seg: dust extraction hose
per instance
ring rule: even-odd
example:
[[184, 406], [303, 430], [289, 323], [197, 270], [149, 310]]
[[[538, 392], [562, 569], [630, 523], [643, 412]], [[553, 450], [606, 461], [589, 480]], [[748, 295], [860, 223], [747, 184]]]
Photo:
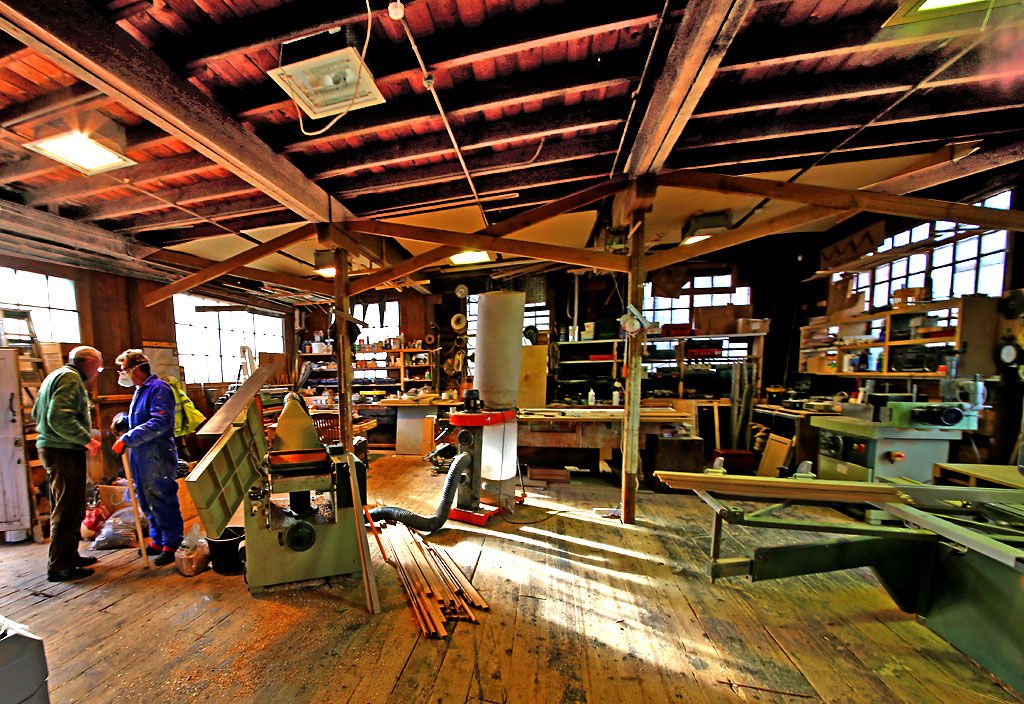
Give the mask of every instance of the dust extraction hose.
[[420, 515], [403, 508], [391, 506], [376, 507], [370, 511], [370, 516], [373, 521], [384, 520], [403, 523], [411, 528], [421, 531], [431, 533], [443, 526], [446, 521], [463, 473], [469, 469], [471, 462], [471, 457], [469, 453], [464, 452], [459, 454], [452, 460], [445, 482], [438, 507], [434, 515], [430, 517]]

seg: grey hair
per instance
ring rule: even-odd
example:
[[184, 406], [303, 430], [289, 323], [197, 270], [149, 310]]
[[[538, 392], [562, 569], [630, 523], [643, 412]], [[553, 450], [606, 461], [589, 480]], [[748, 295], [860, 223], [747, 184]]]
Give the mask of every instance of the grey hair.
[[68, 358], [70, 364], [74, 364], [77, 362], [87, 359], [102, 360], [102, 355], [100, 351], [90, 346], [80, 346], [71, 350]]

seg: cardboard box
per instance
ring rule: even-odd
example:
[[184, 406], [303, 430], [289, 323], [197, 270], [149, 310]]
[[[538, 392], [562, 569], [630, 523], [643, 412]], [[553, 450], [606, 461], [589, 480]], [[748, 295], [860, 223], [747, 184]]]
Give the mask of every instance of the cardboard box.
[[[112, 514], [120, 509], [130, 507], [131, 503], [127, 485], [98, 485], [100, 503]], [[178, 479], [178, 497], [180, 509], [184, 523], [184, 530], [187, 532], [191, 526], [198, 518], [197, 511], [186, 487], [184, 479]]]
[[767, 333], [769, 329], [770, 319], [738, 318], [736, 322], [736, 333]]

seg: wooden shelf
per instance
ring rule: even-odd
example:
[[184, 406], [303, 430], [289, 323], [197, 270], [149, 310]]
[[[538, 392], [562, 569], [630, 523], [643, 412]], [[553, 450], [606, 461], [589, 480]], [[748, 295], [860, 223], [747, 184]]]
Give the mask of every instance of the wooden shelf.
[[[948, 350], [947, 345], [958, 349], [964, 340], [994, 340], [997, 327], [996, 297], [971, 297], [945, 301], [857, 316], [843, 320], [814, 323], [801, 327], [800, 368], [808, 373], [848, 377], [903, 378], [939, 378], [946, 372], [932, 371], [894, 371], [895, 367], [917, 365], [939, 366], [942, 362], [941, 358], [924, 359], [908, 358], [917, 352], [906, 348], [932, 348], [937, 356]], [[949, 317], [958, 319], [957, 326], [950, 326], [940, 337], [906, 339], [852, 344], [836, 344], [822, 347], [810, 346], [818, 335], [817, 331], [825, 327], [843, 327], [840, 337], [848, 338], [878, 334], [878, 329], [872, 329], [871, 322], [879, 322], [887, 338], [896, 331], [909, 335], [911, 318], [936, 310], [952, 311]], [[987, 377], [995, 373], [995, 366], [989, 350], [982, 346], [972, 345], [957, 356], [958, 371], [963, 374], [979, 373]], [[829, 360], [841, 369], [858, 350], [881, 350], [880, 357], [887, 371], [875, 372], [839, 372], [829, 368]]]
[[903, 340], [892, 341], [887, 343], [888, 345], [893, 346], [919, 345], [936, 344], [942, 343], [943, 344], [956, 343], [956, 336], [942, 336], [944, 337], [926, 338], [922, 338]]

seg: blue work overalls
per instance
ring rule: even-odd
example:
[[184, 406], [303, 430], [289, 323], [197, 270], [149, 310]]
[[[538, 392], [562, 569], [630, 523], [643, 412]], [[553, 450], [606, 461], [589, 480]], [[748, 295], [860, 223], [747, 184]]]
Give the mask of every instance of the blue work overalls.
[[144, 383], [137, 387], [129, 409], [130, 430], [122, 436], [123, 444], [130, 449], [129, 464], [140, 507], [149, 520], [151, 541], [154, 545], [165, 550], [175, 550], [183, 539], [183, 523], [177, 496], [178, 485], [175, 479], [177, 470], [177, 453], [174, 439], [175, 399], [170, 386], [155, 375], [150, 375]]

